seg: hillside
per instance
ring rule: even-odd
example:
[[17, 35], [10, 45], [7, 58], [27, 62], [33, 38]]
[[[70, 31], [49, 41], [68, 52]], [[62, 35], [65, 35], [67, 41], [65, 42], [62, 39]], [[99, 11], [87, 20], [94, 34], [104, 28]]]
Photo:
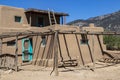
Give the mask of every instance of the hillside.
[[83, 27], [81, 26], [86, 26], [90, 23], [94, 23], [96, 26], [100, 26], [104, 27], [105, 30], [118, 31], [120, 31], [120, 11], [118, 11], [113, 13], [112, 13], [100, 16], [94, 17], [89, 18], [85, 20], [80, 19], [76, 20], [73, 21], [68, 23], [68, 25], [73, 25], [80, 26]]

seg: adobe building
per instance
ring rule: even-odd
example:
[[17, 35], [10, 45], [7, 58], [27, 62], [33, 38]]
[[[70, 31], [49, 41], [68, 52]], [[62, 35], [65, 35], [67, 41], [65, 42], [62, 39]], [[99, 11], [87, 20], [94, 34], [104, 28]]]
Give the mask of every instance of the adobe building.
[[[83, 33], [86, 32], [84, 33], [91, 32], [102, 32], [105, 30], [101, 27], [96, 27], [92, 24], [89, 25], [80, 29], [79, 27], [75, 26], [63, 25], [65, 22], [65, 17], [69, 15], [65, 13], [54, 12], [57, 24], [51, 25], [50, 25], [48, 13], [49, 11], [44, 10], [32, 9], [28, 9], [26, 10], [22, 8], [18, 8], [5, 6], [0, 6], [0, 40], [2, 44], [0, 46], [0, 52], [1, 56], [3, 54], [10, 55], [10, 56], [3, 58], [0, 59], [0, 65], [5, 67], [11, 66], [15, 66], [15, 61], [16, 45], [16, 41], [15, 43], [16, 37], [14, 36], [9, 36], [12, 35], [19, 33], [19, 34], [30, 33], [30, 34], [18, 36], [18, 42], [17, 40], [18, 50], [18, 65], [20, 65], [27, 62], [31, 62], [33, 65], [46, 66], [53, 66], [54, 54], [54, 44], [55, 46], [54, 41], [55, 39], [54, 32], [59, 30], [57, 40], [58, 38], [58, 48], [57, 46], [58, 53], [58, 57], [59, 65], [63, 65], [67, 62], [71, 64], [69, 65], [84, 65], [98, 60], [102, 58], [103, 56], [103, 48], [105, 51], [105, 46], [103, 43], [103, 36], [101, 35], [88, 35]], [[32, 33], [45, 33], [43, 34], [34, 34]], [[2, 37], [3, 35], [4, 37], [4, 38]], [[5, 62], [6, 59], [6, 64]]]

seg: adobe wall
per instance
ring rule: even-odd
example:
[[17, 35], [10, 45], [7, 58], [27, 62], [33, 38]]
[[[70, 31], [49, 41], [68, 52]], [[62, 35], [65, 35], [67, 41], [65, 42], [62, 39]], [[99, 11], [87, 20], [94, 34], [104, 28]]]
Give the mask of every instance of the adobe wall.
[[[105, 45], [103, 43], [103, 37], [102, 35], [98, 36], [94, 35], [95, 36], [91, 35], [87, 35], [88, 40], [88, 44], [81, 44], [80, 39], [81, 41], [81, 34], [59, 34], [58, 37], [58, 43], [59, 49], [58, 47], [59, 62], [68, 60], [75, 60], [73, 59], [79, 60], [80, 64], [81, 65], [85, 65], [85, 64], [93, 62], [94, 59], [96, 61], [102, 58], [103, 56], [102, 50], [101, 47], [101, 45], [104, 50]], [[45, 47], [42, 47], [41, 44], [41, 37], [39, 36], [35, 36], [33, 40], [34, 42], [33, 41], [34, 52], [35, 50], [34, 54], [33, 63], [35, 65], [47, 66], [45, 65], [49, 66], [53, 66], [53, 59], [54, 55], [52, 54], [54, 54], [53, 47], [54, 37], [50, 35], [46, 36], [47, 38], [47, 43]], [[99, 27], [84, 27], [83, 30], [94, 32], [102, 32], [104, 31], [103, 28]], [[54, 29], [63, 31], [66, 30], [74, 30], [79, 31], [78, 28], [79, 27], [72, 27], [68, 26], [70, 27], [63, 26], [65, 27], [58, 26], [60, 27], [55, 26], [57, 27]], [[93, 51], [94, 49], [94, 53]]]
[[[2, 47], [2, 54], [7, 54], [5, 53], [10, 54], [11, 54], [15, 55], [16, 47], [16, 45], [10, 46], [7, 45], [7, 42], [10, 41], [15, 41], [16, 39], [16, 37], [9, 37], [11, 38], [6, 38], [2, 39], [2, 44], [3, 42]], [[24, 38], [28, 38], [25, 36], [19, 36], [18, 39], [18, 64], [21, 64], [22, 62], [22, 39]]]
[[[24, 28], [28, 27], [28, 25], [26, 17], [24, 11], [24, 9], [20, 8], [9, 7], [7, 6], [0, 6], [0, 27], [3, 28], [5, 27], [10, 28]], [[22, 19], [20, 23], [19, 22], [15, 22], [15, 16], [21, 16], [21, 20]]]
[[[64, 60], [62, 61], [67, 60], [74, 59], [79, 60], [81, 65], [89, 63], [93, 61], [93, 56], [95, 60], [101, 59], [99, 58], [103, 57], [102, 52], [102, 49], [104, 49], [105, 49], [105, 45], [103, 43], [103, 37], [102, 35], [98, 36], [94, 35], [87, 35], [88, 40], [88, 44], [81, 44], [80, 39], [81, 41], [81, 35], [79, 34], [60, 34], [58, 35], [58, 39], [59, 49], [58, 47], [59, 55], [59, 61]], [[27, 22], [27, 19], [25, 14], [24, 9], [20, 8], [9, 7], [5, 6], [0, 6], [0, 28], [8, 28], [9, 31], [9, 28], [15, 28], [17, 29], [22, 28], [26, 28], [30, 27]], [[41, 46], [41, 40], [42, 42], [41, 36], [33, 36], [33, 64], [38, 65], [43, 65], [52, 66], [53, 62], [54, 53], [53, 49], [54, 37], [53, 35], [47, 35], [46, 38], [46, 46]], [[80, 27], [68, 26], [64, 25], [62, 26], [58, 25], [54, 27], [48, 26], [50, 27], [42, 28], [47, 30], [50, 29], [63, 31], [74, 30], [78, 32], [80, 32], [80, 30], [92, 32], [102, 32], [104, 31], [102, 27], [94, 27], [94, 25], [90, 25], [89, 27], [84, 27], [81, 29], [78, 28]], [[10, 37], [12, 38], [7, 38], [3, 39], [3, 46], [2, 50], [4, 54], [5, 53], [15, 54], [15, 46], [7, 46], [6, 42], [11, 40], [15, 40], [15, 37]], [[22, 42], [20, 38], [18, 41], [18, 52], [20, 56], [19, 57], [19, 63], [22, 63]], [[15, 22], [14, 16], [20, 16], [22, 17], [22, 21], [21, 23]], [[43, 31], [41, 28], [37, 29], [36, 27], [35, 31]], [[47, 23], [48, 21], [49, 23], [48, 18], [49, 17], [45, 17]], [[35, 15], [33, 15], [33, 19], [34, 21], [35, 19]], [[31, 24], [35, 24], [33, 20]], [[58, 20], [57, 18], [58, 22], [60, 20], [57, 16]], [[31, 30], [33, 29], [32, 27]], [[18, 29], [17, 31], [19, 31]], [[102, 48], [101, 50], [101, 46]], [[94, 53], [93, 51], [94, 49]]]
[[33, 59], [33, 64], [36, 65], [42, 65], [40, 66], [44, 65], [53, 64], [51, 63], [47, 63], [49, 64], [44, 63], [44, 60], [48, 61], [47, 62], [51, 60], [52, 59], [53, 61], [53, 47], [54, 39], [52, 35], [48, 35], [47, 37], [46, 35], [46, 45], [44, 46], [42, 46], [41, 42], [42, 44], [42, 41], [41, 36], [34, 36], [33, 39], [34, 43], [33, 41], [33, 50], [34, 54]]
[[[0, 6], [0, 28], [26, 28], [30, 27], [30, 18], [29, 20], [30, 14], [29, 13], [25, 13], [25, 10], [22, 8], [18, 8], [6, 6]], [[44, 19], [44, 26], [46, 26], [51, 25], [49, 23], [49, 19], [47, 14], [41, 14], [33, 13], [31, 14], [32, 24], [31, 22], [32, 26], [36, 26], [37, 21], [38, 22], [36, 18], [41, 17], [45, 18]], [[21, 22], [15, 22], [15, 16], [20, 16], [21, 18]], [[57, 25], [58, 24], [60, 24], [60, 16], [56, 16]]]
[[[86, 64], [92, 62], [94, 59], [95, 61], [103, 57], [102, 52], [102, 50], [105, 46], [103, 43], [103, 36], [101, 35], [98, 36], [94, 35], [87, 35], [88, 40], [88, 44], [81, 44], [81, 41], [80, 40], [82, 39], [81, 34], [60, 34], [59, 37], [60, 48], [61, 50], [62, 56], [64, 60], [74, 59], [78, 59], [80, 60], [80, 64]], [[81, 29], [86, 31], [93, 32], [102, 32], [104, 31], [102, 27], [94, 27], [94, 24], [92, 28], [92, 25], [91, 25], [87, 27], [84, 27]], [[101, 49], [100, 45], [101, 47], [102, 45], [102, 48], [102, 49]]]

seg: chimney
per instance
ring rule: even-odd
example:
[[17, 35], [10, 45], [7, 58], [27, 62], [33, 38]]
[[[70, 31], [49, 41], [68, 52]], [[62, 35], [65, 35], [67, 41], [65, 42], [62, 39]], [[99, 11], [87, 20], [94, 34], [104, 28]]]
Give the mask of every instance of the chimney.
[[92, 23], [90, 23], [89, 26], [90, 27], [92, 28], [96, 26]]

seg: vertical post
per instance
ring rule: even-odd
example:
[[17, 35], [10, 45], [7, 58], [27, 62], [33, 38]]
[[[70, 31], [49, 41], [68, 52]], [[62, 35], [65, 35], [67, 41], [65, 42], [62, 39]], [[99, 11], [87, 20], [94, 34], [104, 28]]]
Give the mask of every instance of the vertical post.
[[51, 13], [49, 9], [48, 10], [48, 15], [50, 26], [52, 25], [51, 18]]
[[66, 22], [66, 16], [63, 16], [63, 20], [64, 18], [63, 23], [65, 26]]
[[55, 76], [58, 76], [59, 75], [58, 68], [58, 31], [55, 32], [54, 43], [54, 64], [55, 72]]
[[32, 22], [31, 19], [32, 21], [31, 15], [31, 11], [30, 13], [29, 22], [30, 26], [32, 26], [31, 23]]
[[16, 40], [15, 43], [16, 41], [16, 45], [15, 56], [15, 70], [17, 73], [18, 69], [18, 36], [16, 36]]
[[1, 37], [0, 42], [0, 54], [2, 54], [2, 41], [3, 39]]
[[[2, 41], [3, 39], [1, 37], [0, 42], [0, 56], [2, 53]], [[0, 67], [2, 64], [1, 65], [2, 62], [2, 57], [0, 57]]]
[[64, 25], [63, 15], [61, 18], [61, 24]]
[[94, 53], [94, 33], [92, 36], [92, 51], [93, 63], [94, 69], [95, 67], [95, 61], [94, 56], [95, 58]]

